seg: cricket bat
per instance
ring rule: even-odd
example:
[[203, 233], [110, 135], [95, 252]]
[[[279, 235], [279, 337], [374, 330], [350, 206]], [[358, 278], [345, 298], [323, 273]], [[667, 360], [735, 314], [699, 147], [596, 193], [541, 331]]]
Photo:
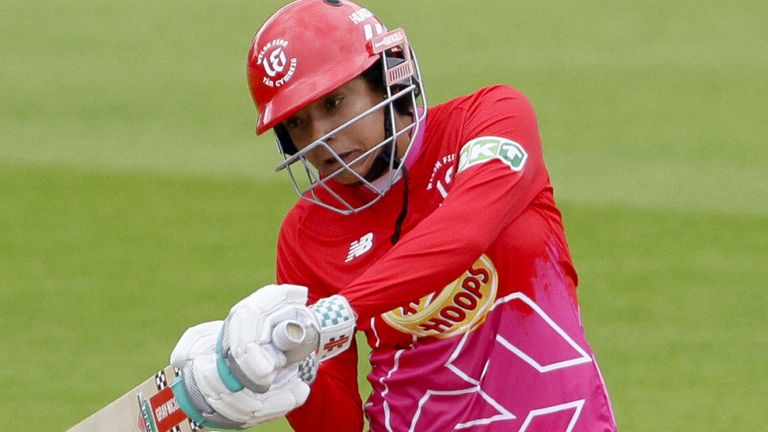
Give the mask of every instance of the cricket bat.
[[70, 429], [67, 432], [165, 432], [169, 431], [178, 432], [184, 432], [203, 431], [203, 427], [198, 425], [184, 413], [175, 397], [171, 384], [184, 386], [180, 378], [180, 371], [172, 366], [167, 366], [130, 391]]
[[[183, 409], [187, 398], [180, 370], [172, 366], [167, 366], [119, 398], [68, 430], [67, 432], [187, 432], [203, 431], [207, 429], [190, 419]], [[273, 341], [281, 350], [288, 351], [308, 343], [313, 343], [312, 339], [306, 337], [306, 330], [298, 321], [287, 321], [273, 329]]]

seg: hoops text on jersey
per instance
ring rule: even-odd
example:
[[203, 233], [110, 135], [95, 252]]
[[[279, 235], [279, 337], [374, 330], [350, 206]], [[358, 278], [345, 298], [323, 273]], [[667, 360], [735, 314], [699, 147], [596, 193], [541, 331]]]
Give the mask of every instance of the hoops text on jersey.
[[421, 337], [429, 336], [443, 338], [467, 332], [483, 322], [496, 297], [498, 285], [498, 276], [494, 264], [486, 255], [482, 255], [463, 275], [440, 291], [426, 296], [417, 301], [383, 314], [383, 319], [394, 328], [405, 333]]

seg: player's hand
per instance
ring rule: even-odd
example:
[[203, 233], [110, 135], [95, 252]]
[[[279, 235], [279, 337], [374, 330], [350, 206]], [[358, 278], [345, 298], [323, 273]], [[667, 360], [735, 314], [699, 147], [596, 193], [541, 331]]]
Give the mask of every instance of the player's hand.
[[[355, 327], [355, 315], [345, 298], [339, 295], [322, 299], [310, 307], [307, 307], [307, 288], [299, 285], [266, 285], [235, 305], [224, 322], [218, 350], [223, 366], [231, 371], [231, 379], [227, 380], [231, 390], [243, 386], [255, 392], [261, 392], [269, 389], [281, 369], [303, 360], [311, 353], [317, 352], [319, 360], [331, 357], [344, 351], [351, 343]], [[305, 329], [305, 340], [292, 349], [283, 349], [274, 341], [275, 328], [288, 321], [299, 322]]]
[[254, 393], [248, 389], [232, 392], [222, 381], [217, 363], [216, 345], [222, 328], [223, 321], [217, 321], [202, 324], [188, 329], [178, 342], [171, 355], [171, 364], [182, 370], [183, 397], [176, 392], [182, 391], [174, 387], [174, 393], [182, 408], [189, 417], [204, 426], [224, 429], [247, 428], [284, 415], [291, 410], [303, 404], [309, 395], [309, 385], [316, 375], [318, 362], [314, 355], [297, 364], [278, 372], [270, 388], [265, 393]]

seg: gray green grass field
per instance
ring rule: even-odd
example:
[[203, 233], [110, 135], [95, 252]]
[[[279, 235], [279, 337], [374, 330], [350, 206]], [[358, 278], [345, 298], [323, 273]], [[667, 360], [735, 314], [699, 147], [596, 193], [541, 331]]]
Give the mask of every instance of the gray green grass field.
[[[104, 405], [164, 364], [176, 339], [189, 324], [223, 317], [233, 303], [273, 278], [274, 242], [280, 219], [294, 199], [286, 180], [270, 170], [277, 159], [270, 138], [253, 136], [255, 112], [245, 88], [244, 61], [251, 35], [280, 1], [134, 2], [67, 0], [53, 2], [8, 0], [0, 3], [0, 250], [0, 430], [61, 431]], [[764, 171], [768, 157], [768, 24], [768, 3], [762, 1], [708, 2], [660, 1], [608, 2], [423, 1], [371, 0], [367, 4], [392, 26], [404, 26], [420, 56], [430, 101], [435, 103], [499, 81], [527, 92], [537, 109], [548, 162], [581, 279], [580, 292], [585, 326], [609, 385], [620, 427], [625, 431], [762, 431], [768, 421], [768, 325], [768, 180]], [[277, 422], [259, 430], [288, 431], [285, 423]]]

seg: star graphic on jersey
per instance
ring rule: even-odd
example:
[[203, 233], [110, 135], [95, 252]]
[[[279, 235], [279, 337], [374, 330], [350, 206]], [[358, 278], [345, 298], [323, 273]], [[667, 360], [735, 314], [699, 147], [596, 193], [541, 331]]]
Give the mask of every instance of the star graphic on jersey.
[[[553, 432], [572, 430], [582, 410], [585, 401], [581, 399], [556, 403], [532, 400], [533, 408], [525, 408], [525, 412], [514, 414], [504, 404], [504, 398], [516, 389], [500, 389], [493, 386], [492, 375], [507, 373], [496, 369], [508, 367], [509, 361], [523, 362], [531, 368], [520, 367], [520, 374], [536, 379], [593, 361], [588, 353], [582, 348], [533, 301], [522, 293], [515, 293], [495, 301], [487, 320], [501, 319], [500, 307], [507, 307], [503, 319], [508, 320], [525, 319], [532, 332], [515, 332], [508, 329], [523, 328], [513, 325], [502, 327], [494, 342], [494, 356], [489, 358], [480, 370], [476, 367], [477, 357], [470, 354], [475, 350], [486, 351], [479, 344], [487, 343], [478, 330], [465, 333], [443, 365], [450, 373], [441, 375], [437, 383], [420, 397], [414, 411], [397, 413], [411, 421], [401, 420], [409, 425], [409, 431], [419, 430], [421, 424], [428, 422], [433, 428], [435, 421], [446, 421], [445, 406], [471, 406], [476, 418], [445, 425], [446, 430], [470, 430], [494, 423], [514, 421], [520, 416], [525, 416], [518, 431], [523, 432], [530, 427], [537, 431], [538, 424], [557, 425]], [[396, 354], [394, 367], [380, 381], [385, 387], [383, 394], [385, 412], [390, 412], [386, 396], [389, 391], [386, 379], [397, 373], [400, 363], [408, 360], [401, 357], [405, 351], [400, 351]], [[387, 430], [393, 432], [392, 420], [388, 415]], [[457, 402], [455, 398], [472, 398], [466, 403]], [[542, 336], [546, 337], [547, 344], [540, 343]], [[490, 380], [485, 380], [490, 370]], [[455, 401], [446, 403], [446, 398]], [[495, 364], [491, 364], [493, 358], [497, 360]]]
[[[511, 413], [489, 396], [480, 388], [479, 381], [481, 377], [473, 378], [454, 373], [450, 373], [441, 376], [438, 386], [433, 387], [424, 393], [413, 410], [406, 412], [401, 412], [386, 417], [386, 431], [391, 432], [402, 430], [407, 425], [409, 431], [422, 430], [419, 426], [419, 421], [430, 423], [430, 427], [435, 428], [435, 418], [445, 418], [440, 413], [441, 402], [446, 399], [454, 401], [448, 403], [452, 405], [458, 398], [473, 398], [475, 404], [480, 403], [485, 405], [472, 409], [481, 417], [474, 421], [469, 421], [461, 423], [445, 424], [445, 430], [462, 429], [481, 424], [486, 424], [496, 421], [516, 418]], [[393, 367], [386, 376], [379, 380], [385, 388], [381, 395], [384, 400], [384, 412], [391, 412], [387, 398], [390, 390], [386, 379], [398, 373], [401, 361], [408, 361], [402, 359], [402, 355], [406, 351], [400, 350], [395, 355]], [[467, 402], [460, 404], [466, 406]], [[480, 396], [479, 400], [476, 396]]]

